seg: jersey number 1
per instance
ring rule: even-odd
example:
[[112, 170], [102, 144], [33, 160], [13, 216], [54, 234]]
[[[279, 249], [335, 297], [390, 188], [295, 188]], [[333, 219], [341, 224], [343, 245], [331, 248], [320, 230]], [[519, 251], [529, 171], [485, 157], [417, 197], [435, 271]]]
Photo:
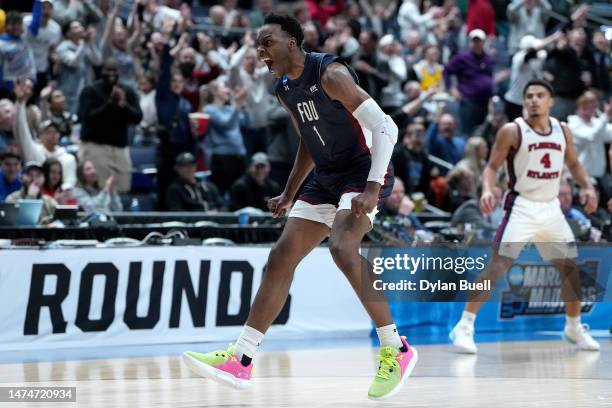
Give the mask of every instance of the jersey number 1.
[[315, 125], [314, 127], [313, 125], [313, 128], [321, 142], [324, 147], [325, 145], [325, 143], [318, 130]]
[[540, 161], [541, 165], [542, 163], [544, 167], [545, 168], [547, 169], [551, 167], [551, 163], [549, 155], [549, 153], [546, 153], [542, 158]]

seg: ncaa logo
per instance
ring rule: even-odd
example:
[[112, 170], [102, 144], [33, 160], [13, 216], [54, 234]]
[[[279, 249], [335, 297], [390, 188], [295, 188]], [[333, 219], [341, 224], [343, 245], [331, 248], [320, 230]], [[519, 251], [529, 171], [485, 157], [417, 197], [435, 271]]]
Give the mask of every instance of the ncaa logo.
[[520, 286], [523, 284], [524, 278], [524, 268], [520, 265], [513, 265], [507, 275], [508, 281], [511, 286]]

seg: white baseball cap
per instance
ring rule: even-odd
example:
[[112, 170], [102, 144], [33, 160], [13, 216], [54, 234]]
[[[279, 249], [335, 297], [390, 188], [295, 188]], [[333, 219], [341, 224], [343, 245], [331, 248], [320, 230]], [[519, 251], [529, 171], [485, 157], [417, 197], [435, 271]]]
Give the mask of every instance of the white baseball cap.
[[380, 39], [378, 44], [381, 48], [382, 47], [392, 44], [394, 41], [394, 36], [391, 34], [386, 34]]
[[487, 37], [486, 33], [483, 30], [479, 29], [475, 29], [471, 31], [470, 30], [469, 36], [468, 34], [470, 40], [477, 39], [482, 40], [480, 41], [485, 41]]

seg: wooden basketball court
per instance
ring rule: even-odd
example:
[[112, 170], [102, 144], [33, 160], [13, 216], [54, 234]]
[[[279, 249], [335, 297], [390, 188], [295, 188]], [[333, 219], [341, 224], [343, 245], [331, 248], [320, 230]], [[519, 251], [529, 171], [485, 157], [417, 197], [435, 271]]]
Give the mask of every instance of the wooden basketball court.
[[[177, 356], [64, 361], [0, 365], [0, 386], [77, 386], [77, 403], [0, 404], [4, 406], [66, 407], [73, 406], [96, 408], [129, 407], [365, 407], [383, 404], [370, 401], [365, 396], [374, 372], [376, 349], [368, 347], [306, 349], [291, 351], [261, 352], [256, 361], [255, 380], [250, 390], [240, 392], [192, 375]], [[384, 406], [397, 407], [596, 407], [612, 407], [612, 339], [601, 339], [602, 350], [598, 353], [574, 351], [568, 344], [561, 341], [537, 341], [482, 343], [477, 357], [454, 354], [448, 345], [416, 345], [421, 358], [411, 378], [398, 395], [384, 402]]]

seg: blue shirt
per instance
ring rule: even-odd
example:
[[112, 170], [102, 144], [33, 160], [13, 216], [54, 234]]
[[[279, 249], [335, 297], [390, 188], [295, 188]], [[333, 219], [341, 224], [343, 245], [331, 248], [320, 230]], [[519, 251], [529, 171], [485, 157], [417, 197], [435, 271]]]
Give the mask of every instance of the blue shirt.
[[436, 123], [432, 123], [427, 130], [426, 137], [426, 141], [429, 153], [437, 157], [454, 165], [463, 157], [465, 142], [461, 137], [454, 136], [450, 139], [443, 137], [438, 131], [438, 126]]
[[[13, 81], [19, 78], [29, 78], [34, 80], [36, 77], [36, 72], [33, 52], [28, 42], [21, 37], [15, 37], [7, 33], [0, 35], [0, 87], [9, 89], [13, 89]], [[35, 36], [37, 35], [40, 27], [41, 13], [41, 0], [37, 0], [33, 2], [32, 18], [31, 22], [27, 29]]]
[[0, 202], [4, 202], [7, 196], [12, 193], [19, 190], [21, 187], [21, 178], [19, 174], [14, 181], [10, 182], [5, 179], [4, 175], [0, 169]]
[[245, 155], [246, 151], [240, 129], [240, 127], [248, 127], [249, 118], [247, 113], [238, 109], [232, 105], [226, 105], [219, 107], [210, 103], [204, 109], [204, 113], [210, 114], [209, 128], [206, 136], [204, 140], [205, 151], [209, 154], [224, 155]]

